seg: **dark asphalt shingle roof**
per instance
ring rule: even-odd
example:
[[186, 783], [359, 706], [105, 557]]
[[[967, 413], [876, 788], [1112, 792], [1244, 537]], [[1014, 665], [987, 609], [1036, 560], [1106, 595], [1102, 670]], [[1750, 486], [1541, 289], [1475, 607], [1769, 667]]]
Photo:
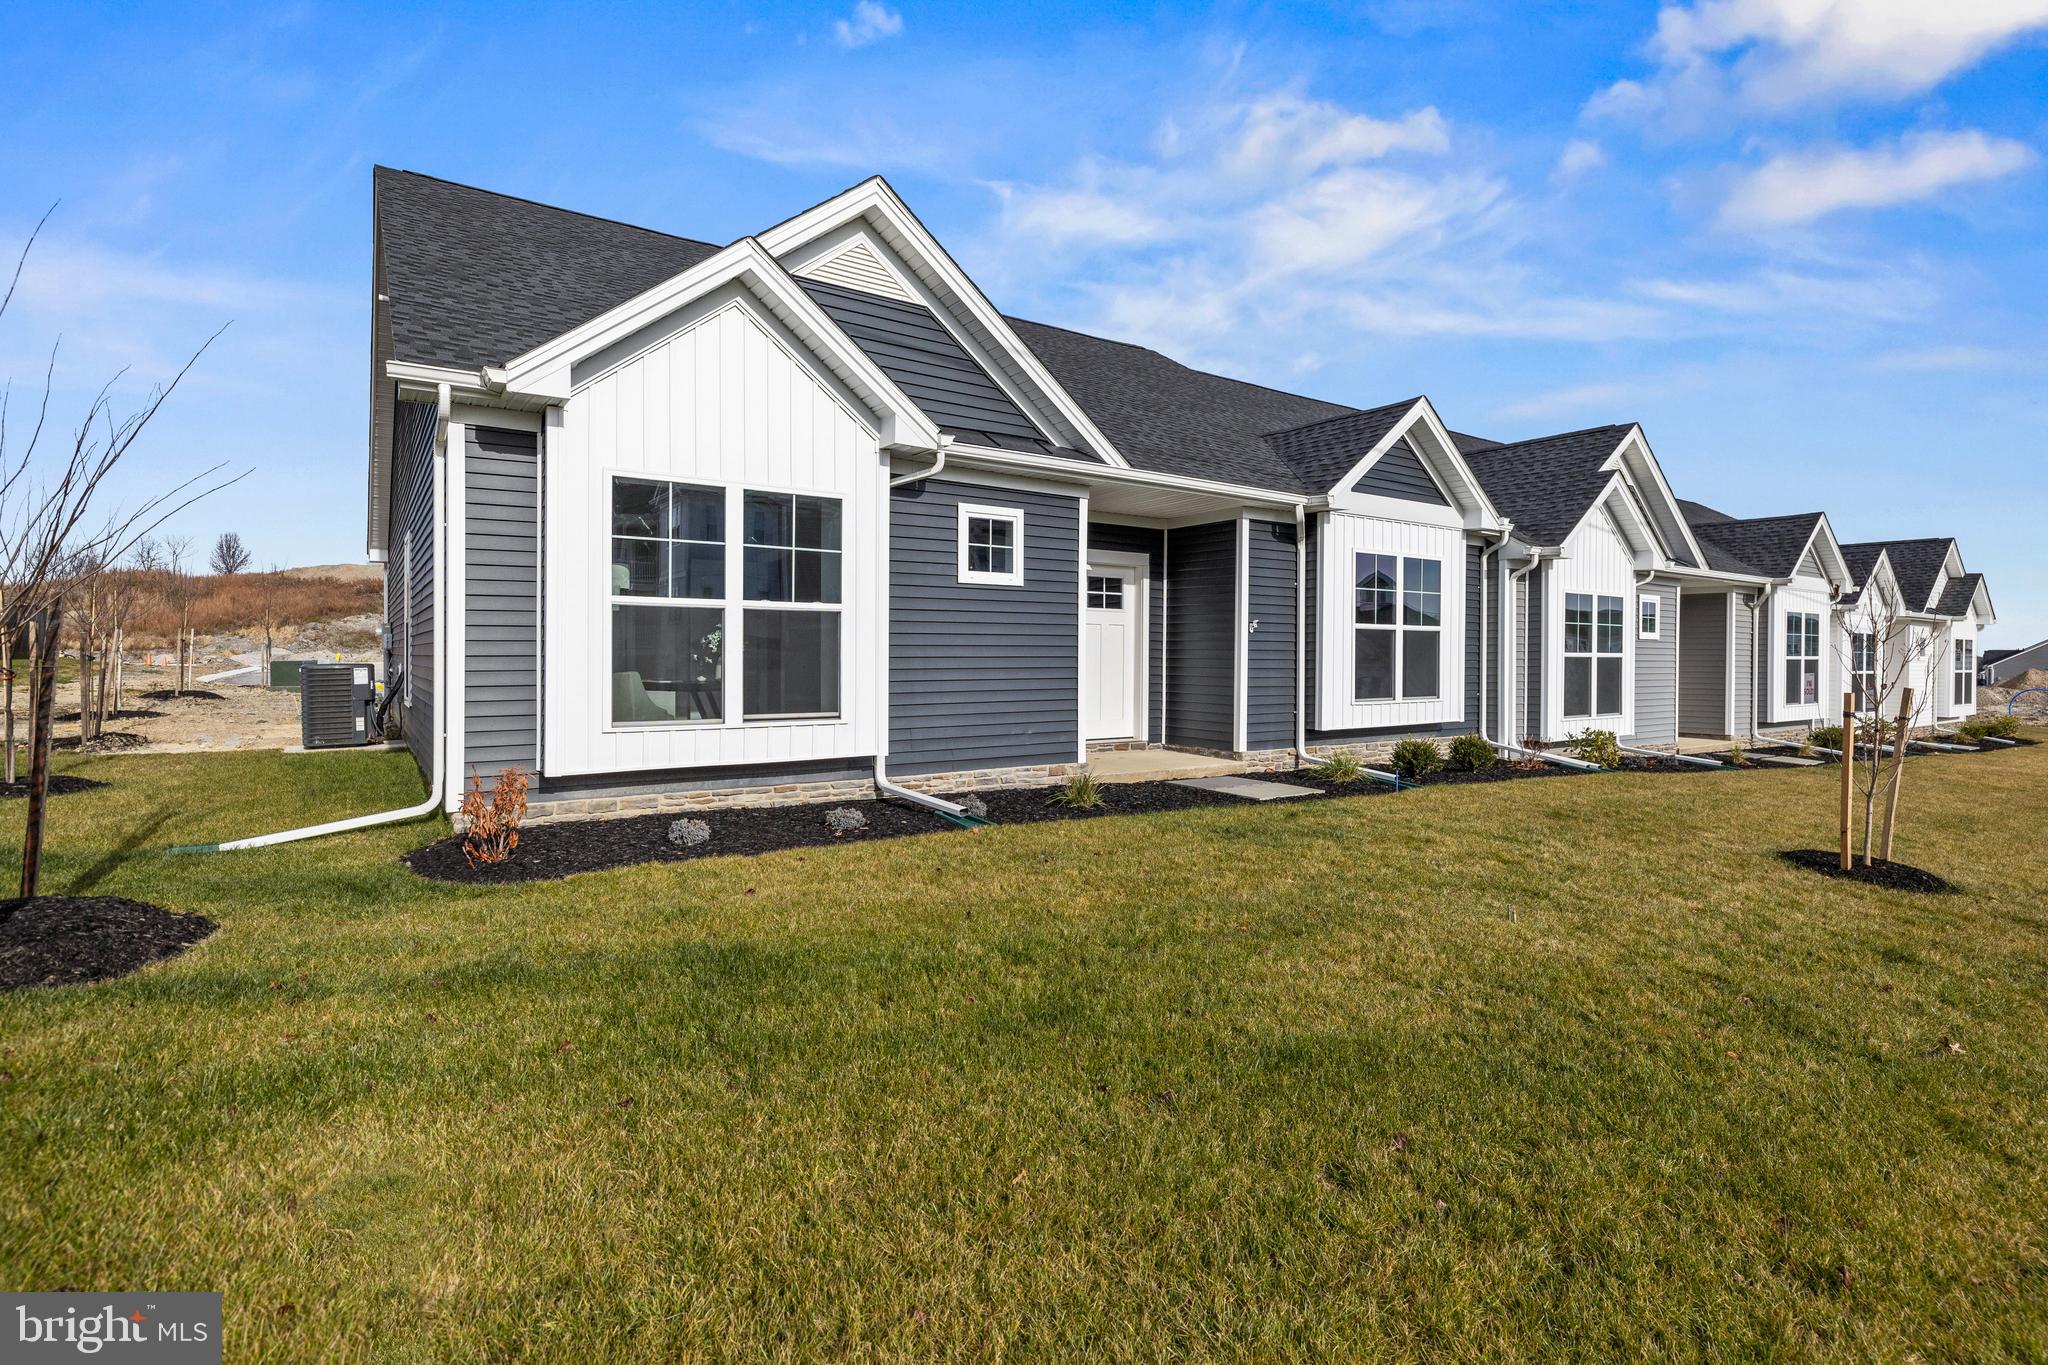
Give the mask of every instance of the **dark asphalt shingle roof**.
[[1585, 515], [1613, 475], [1602, 467], [1633, 427], [1626, 425], [1610, 425], [1507, 444], [1491, 445], [1465, 450], [1465, 457], [1492, 504], [1514, 523], [1518, 536], [1536, 546], [1559, 546]]
[[1421, 401], [1419, 397], [1367, 410], [1353, 412], [1267, 435], [1265, 441], [1298, 476], [1305, 491], [1329, 492], [1357, 461], [1369, 452]]
[[1723, 569], [1723, 564], [1715, 562], [1717, 550], [1721, 559], [1751, 567], [1725, 571], [1757, 573], [1769, 577], [1789, 577], [1795, 570], [1823, 515], [1816, 512], [1782, 516], [1700, 523], [1688, 516], [1694, 536], [1709, 556], [1709, 568]]
[[1972, 606], [1975, 594], [1983, 576], [1978, 573], [1965, 573], [1949, 580], [1944, 587], [1942, 597], [1935, 609], [1938, 614], [1953, 617], [1960, 617], [1968, 613]]
[[1916, 612], [1929, 611], [1929, 601], [1953, 543], [1952, 538], [1927, 538], [1923, 539], [1867, 542], [1843, 547], [1845, 555], [1850, 557], [1852, 566], [1866, 555], [1874, 562], [1874, 552], [1881, 551], [1886, 555], [1904, 598], [1906, 610]]
[[1267, 435], [1334, 418], [1361, 414], [1359, 409], [1289, 393], [1193, 369], [1149, 348], [1012, 317], [1011, 326], [1062, 386], [1135, 468], [1287, 492], [1322, 493], [1328, 486], [1309, 488], [1300, 473], [1266, 439]]
[[1677, 504], [1688, 525], [1697, 533], [1699, 527], [1735, 522], [1737, 518], [1701, 503], [1686, 499], [1676, 499]]
[[388, 296], [393, 359], [469, 368], [501, 364], [702, 262], [721, 247], [382, 166], [374, 170], [375, 213], [383, 292]]

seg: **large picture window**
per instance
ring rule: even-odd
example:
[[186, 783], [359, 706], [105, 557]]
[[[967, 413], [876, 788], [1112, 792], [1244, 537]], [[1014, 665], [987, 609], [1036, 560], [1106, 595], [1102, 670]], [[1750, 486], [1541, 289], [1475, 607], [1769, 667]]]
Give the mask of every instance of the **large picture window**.
[[1814, 705], [1819, 703], [1820, 617], [1813, 613], [1790, 612], [1786, 617], [1785, 644], [1785, 703], [1789, 705]]
[[1577, 593], [1565, 593], [1563, 656], [1563, 715], [1568, 719], [1588, 719], [1594, 716], [1620, 717], [1624, 710], [1624, 648], [1625, 606], [1622, 597]]
[[1367, 701], [1434, 699], [1441, 695], [1443, 639], [1442, 566], [1439, 560], [1368, 553], [1355, 554], [1354, 599], [1354, 700]]
[[1974, 641], [1955, 641], [1954, 646], [1952, 704], [1960, 706], [1974, 703], [1975, 680]]
[[[741, 717], [746, 720], [830, 717], [840, 712], [841, 506], [837, 499], [622, 477], [611, 482], [611, 722], [624, 725], [724, 722], [728, 717], [727, 664], [734, 643], [729, 628], [742, 631]], [[735, 565], [726, 527], [736, 515], [742, 528]]]
[[1851, 635], [1851, 686], [1854, 697], [1854, 706], [1859, 711], [1869, 711], [1877, 705], [1876, 683], [1877, 665], [1876, 635], [1869, 632], [1856, 632]]

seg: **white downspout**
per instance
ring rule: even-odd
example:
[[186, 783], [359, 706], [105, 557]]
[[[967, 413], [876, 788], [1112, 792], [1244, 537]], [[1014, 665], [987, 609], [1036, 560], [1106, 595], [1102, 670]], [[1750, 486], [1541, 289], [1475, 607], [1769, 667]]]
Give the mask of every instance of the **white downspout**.
[[1306, 554], [1306, 519], [1303, 505], [1297, 503], [1294, 507], [1297, 550], [1296, 581], [1296, 633], [1295, 748], [1297, 768], [1315, 764], [1306, 749], [1306, 637], [1307, 633]]
[[429, 790], [423, 801], [404, 808], [338, 820], [317, 825], [212, 844], [173, 846], [171, 853], [207, 853], [263, 847], [404, 821], [439, 812], [448, 769], [445, 685], [448, 635], [446, 599], [447, 441], [452, 402], [450, 385], [443, 383], [438, 386], [434, 460], [434, 597], [436, 614], [434, 638], [435, 722], [431, 751], [434, 759], [428, 782]]

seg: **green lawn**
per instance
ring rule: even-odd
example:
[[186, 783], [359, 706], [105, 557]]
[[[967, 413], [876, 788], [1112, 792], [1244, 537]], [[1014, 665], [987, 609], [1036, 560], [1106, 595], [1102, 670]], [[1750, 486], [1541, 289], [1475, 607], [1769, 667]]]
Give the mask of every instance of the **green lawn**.
[[652, 1359], [681, 1354], [1427, 1357], [2048, 1357], [2048, 745], [1995, 755], [1914, 760], [1900, 855], [1962, 883], [1966, 896], [1931, 899], [1865, 890], [1780, 866], [1773, 849], [1827, 843], [1834, 817], [1831, 771], [1598, 777], [938, 835], [468, 893], [415, 880], [394, 859], [441, 828], [415, 825], [262, 852], [174, 859], [151, 852], [416, 799], [405, 755], [249, 755], [60, 760], [114, 787], [58, 801], [46, 890], [125, 894], [216, 917], [222, 931], [180, 959], [116, 984], [0, 995], [0, 1285], [224, 1290], [232, 1360]]

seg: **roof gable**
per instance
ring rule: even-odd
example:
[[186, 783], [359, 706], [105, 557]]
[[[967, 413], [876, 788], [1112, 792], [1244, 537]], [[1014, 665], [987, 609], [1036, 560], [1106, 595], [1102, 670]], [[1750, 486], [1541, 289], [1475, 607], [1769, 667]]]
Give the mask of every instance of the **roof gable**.
[[1897, 582], [1906, 610], [1918, 613], [1931, 611], [1935, 604], [1935, 594], [1955, 544], [1953, 538], [1927, 538], [1923, 539], [1868, 542], [1843, 547], [1845, 557], [1854, 552], [1859, 559], [1873, 551], [1882, 552]]
[[1632, 428], [1612, 425], [1466, 451], [1464, 458], [1495, 507], [1514, 524], [1520, 537], [1532, 545], [1560, 546], [1606, 491], [1613, 473], [1610, 463]]
[[1397, 441], [1352, 484], [1352, 492], [1446, 507], [1452, 506], [1450, 499], [1416, 453], [1403, 441]]
[[[1710, 569], [1722, 567], [1715, 560], [1747, 566], [1732, 572], [1750, 572], [1773, 578], [1789, 578], [1798, 573], [1824, 519], [1819, 512], [1737, 520], [1731, 519], [1694, 526], [1695, 538], [1708, 553]], [[1816, 565], [1817, 576], [1828, 576]]]

